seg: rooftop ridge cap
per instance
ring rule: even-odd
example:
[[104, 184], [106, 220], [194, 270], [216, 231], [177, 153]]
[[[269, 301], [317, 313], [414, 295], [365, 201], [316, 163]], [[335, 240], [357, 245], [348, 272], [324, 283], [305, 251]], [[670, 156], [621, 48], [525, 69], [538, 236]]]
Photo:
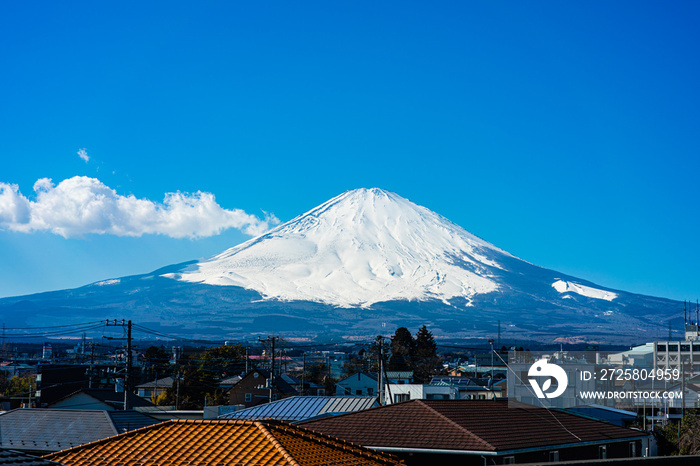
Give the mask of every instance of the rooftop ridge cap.
[[475, 439], [479, 442], [487, 446], [493, 450], [493, 451], [497, 451], [497, 448], [488, 442], [472, 432], [460, 425], [454, 421], [433, 408], [427, 404], [421, 398], [415, 401], [425, 407], [432, 412], [442, 419], [446, 421], [471, 437]]
[[293, 466], [300, 466], [299, 464], [286, 449], [272, 434], [263, 423], [259, 421], [255, 421], [254, 424], [265, 436], [285, 459]]
[[118, 435], [120, 433], [113, 418], [112, 417], [109, 411], [105, 410], [103, 412], [109, 424], [113, 430], [114, 435]]

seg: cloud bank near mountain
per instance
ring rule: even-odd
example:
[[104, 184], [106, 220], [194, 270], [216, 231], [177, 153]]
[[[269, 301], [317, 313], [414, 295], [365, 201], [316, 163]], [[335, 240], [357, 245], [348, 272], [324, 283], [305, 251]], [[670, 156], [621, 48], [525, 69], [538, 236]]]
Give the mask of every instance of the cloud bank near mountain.
[[225, 209], [217, 203], [213, 194], [199, 191], [195, 193], [166, 193], [161, 203], [129, 195], [121, 195], [98, 179], [82, 176], [76, 176], [62, 181], [56, 185], [48, 178], [39, 179], [34, 185], [35, 200], [31, 200], [22, 194], [17, 185], [0, 182], [0, 229], [26, 233], [46, 231], [68, 238], [81, 237], [88, 234], [106, 234], [137, 237], [146, 234], [158, 234], [176, 238], [196, 238], [214, 236], [231, 227], [251, 236], [262, 234], [279, 221], [272, 214], [263, 219], [239, 209]]

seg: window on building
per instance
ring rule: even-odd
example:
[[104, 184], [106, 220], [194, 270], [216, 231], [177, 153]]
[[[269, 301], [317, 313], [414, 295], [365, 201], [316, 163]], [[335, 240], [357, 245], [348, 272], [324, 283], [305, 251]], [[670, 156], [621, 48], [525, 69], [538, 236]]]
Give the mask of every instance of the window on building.
[[515, 464], [515, 457], [513, 456], [507, 456], [503, 458], [503, 464]]
[[599, 446], [598, 457], [600, 459], [607, 459], [607, 446], [605, 445], [601, 445], [603, 446]]
[[356, 395], [362, 395], [362, 391], [361, 389], [357, 389], [356, 391]]
[[245, 398], [244, 398], [246, 403], [252, 402], [252, 394], [250, 393], [245, 393]]
[[325, 389], [323, 388], [319, 388], [317, 391], [317, 396], [325, 396]]
[[558, 462], [559, 460], [559, 451], [550, 451], [549, 454], [549, 462]]
[[690, 350], [690, 345], [686, 344], [682, 344], [681, 346], [680, 344], [680, 348], [682, 352], [689, 352]]
[[657, 345], [657, 351], [666, 351], [666, 345], [659, 345], [661, 344]]
[[351, 389], [350, 387], [346, 387], [344, 391], [346, 396], [351, 395]]
[[693, 344], [692, 347], [692, 351], [695, 352], [700, 352], [700, 345], [696, 344]]
[[368, 387], [367, 390], [367, 394], [370, 396], [374, 395], [373, 394], [373, 389], [372, 387]]
[[395, 394], [394, 397], [394, 403], [397, 403], [410, 400], [410, 394], [406, 394]]
[[479, 394], [478, 397], [478, 399], [482, 400], [486, 399], [486, 395], [484, 394]]
[[629, 457], [633, 458], [637, 456], [636, 451], [636, 442], [630, 442], [629, 445]]
[[678, 351], [678, 345], [668, 345], [668, 350], [673, 352]]

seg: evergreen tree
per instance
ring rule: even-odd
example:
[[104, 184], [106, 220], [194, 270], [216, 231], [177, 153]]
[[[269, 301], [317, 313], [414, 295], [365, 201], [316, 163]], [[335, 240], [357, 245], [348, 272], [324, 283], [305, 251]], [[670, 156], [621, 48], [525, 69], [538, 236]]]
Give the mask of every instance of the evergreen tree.
[[442, 363], [437, 354], [437, 345], [431, 332], [423, 325], [416, 334], [415, 341], [415, 354], [413, 368], [414, 366], [414, 377], [418, 383], [428, 383], [432, 377], [440, 372], [442, 368]]
[[416, 344], [409, 330], [404, 327], [399, 327], [391, 338], [391, 342], [390, 346], [391, 352], [391, 356], [388, 363], [388, 370], [397, 371], [404, 371], [411, 370], [413, 360], [416, 350]]

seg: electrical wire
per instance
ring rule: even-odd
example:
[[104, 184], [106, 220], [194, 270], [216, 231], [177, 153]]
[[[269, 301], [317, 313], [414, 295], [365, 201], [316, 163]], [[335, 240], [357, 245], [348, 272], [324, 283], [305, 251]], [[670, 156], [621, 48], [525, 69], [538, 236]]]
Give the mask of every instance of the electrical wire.
[[104, 321], [94, 321], [92, 322], [78, 323], [74, 324], [70, 324], [54, 326], [28, 327], [4, 327], [5, 330], [24, 330], [41, 329], [45, 328], [49, 329], [54, 328], [60, 328], [80, 326], [87, 325], [98, 324]]
[[61, 336], [72, 335], [98, 329], [104, 326], [103, 322], [97, 324], [63, 330], [52, 331], [37, 333], [18, 333], [6, 334], [4, 337], [5, 341], [10, 338], [15, 339], [38, 338], [45, 338]]

